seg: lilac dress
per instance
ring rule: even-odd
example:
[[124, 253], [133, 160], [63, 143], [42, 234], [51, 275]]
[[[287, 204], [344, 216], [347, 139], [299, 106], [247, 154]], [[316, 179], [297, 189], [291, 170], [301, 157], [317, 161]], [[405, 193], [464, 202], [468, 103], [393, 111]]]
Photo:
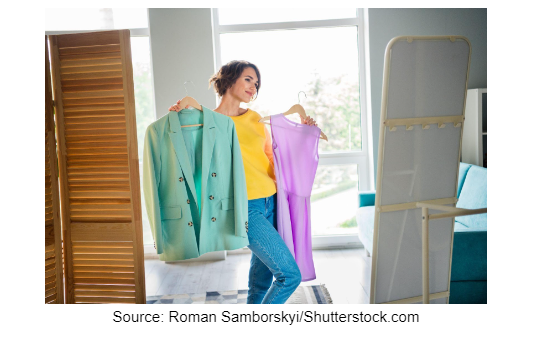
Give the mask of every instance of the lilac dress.
[[281, 114], [271, 116], [271, 124], [275, 174], [277, 185], [277, 230], [296, 260], [302, 276], [302, 281], [308, 281], [316, 278], [312, 254], [311, 207], [310, 196], [319, 160], [318, 151], [318, 143], [321, 130], [315, 126], [310, 126], [293, 122]]

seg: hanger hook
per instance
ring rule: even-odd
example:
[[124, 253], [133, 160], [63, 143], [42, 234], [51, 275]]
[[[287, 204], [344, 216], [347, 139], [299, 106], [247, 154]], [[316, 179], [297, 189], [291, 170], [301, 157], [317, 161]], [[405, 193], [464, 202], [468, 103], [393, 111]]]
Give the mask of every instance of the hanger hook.
[[302, 92], [305, 96], [305, 98], [307, 98], [306, 93], [304, 91], [300, 91], [298, 94], [298, 102], [300, 105], [300, 93]]
[[186, 84], [189, 82], [193, 84], [194, 86], [194, 83], [193, 82], [189, 80], [189, 81], [184, 82], [184, 86], [185, 86], [186, 93], [188, 93], [188, 91], [186, 87]]

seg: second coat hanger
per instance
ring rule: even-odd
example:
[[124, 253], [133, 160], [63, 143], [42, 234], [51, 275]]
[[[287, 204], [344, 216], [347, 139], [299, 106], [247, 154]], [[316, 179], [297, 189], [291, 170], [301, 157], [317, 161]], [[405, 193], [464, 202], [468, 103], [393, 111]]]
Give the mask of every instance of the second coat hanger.
[[[298, 103], [298, 104], [293, 105], [289, 110], [283, 113], [281, 113], [285, 116], [297, 113], [299, 114], [302, 120], [304, 120], [307, 116], [304, 108]], [[269, 124], [270, 116], [266, 116], [266, 117], [261, 118], [258, 122]], [[328, 140], [327, 136], [321, 130], [320, 135], [320, 139]], [[306, 96], [304, 92], [302, 93]], [[302, 91], [298, 93], [300, 94]]]

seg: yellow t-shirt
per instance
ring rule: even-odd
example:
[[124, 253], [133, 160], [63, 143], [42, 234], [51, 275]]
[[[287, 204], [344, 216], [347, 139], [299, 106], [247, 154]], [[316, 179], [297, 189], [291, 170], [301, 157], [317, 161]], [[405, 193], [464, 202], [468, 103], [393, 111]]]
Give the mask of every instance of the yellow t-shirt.
[[238, 139], [240, 144], [240, 148], [242, 155], [246, 179], [248, 199], [250, 200], [272, 196], [276, 191], [276, 186], [274, 170], [273, 152], [270, 135], [265, 124], [257, 122], [262, 118], [257, 112], [248, 109], [246, 113], [238, 116], [230, 116], [235, 124]]

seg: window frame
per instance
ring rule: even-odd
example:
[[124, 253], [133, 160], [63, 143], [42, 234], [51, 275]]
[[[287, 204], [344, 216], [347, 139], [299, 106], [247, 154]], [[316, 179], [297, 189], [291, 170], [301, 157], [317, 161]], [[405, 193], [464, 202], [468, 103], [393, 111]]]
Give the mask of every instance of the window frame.
[[[369, 191], [374, 185], [374, 177], [371, 173], [372, 164], [372, 113], [370, 109], [369, 70], [367, 59], [367, 32], [366, 19], [367, 11], [362, 8], [356, 8], [356, 18], [281, 22], [267, 23], [219, 25], [219, 8], [212, 8], [212, 21], [214, 38], [215, 70], [219, 69], [223, 64], [221, 58], [221, 33], [239, 33], [261, 31], [334, 27], [357, 27], [358, 49], [359, 84], [361, 127], [361, 151], [347, 151], [320, 153], [319, 165], [339, 165], [356, 164], [359, 178], [358, 191]], [[313, 248], [333, 246], [361, 246], [356, 234], [348, 235], [319, 235], [313, 236]]]

